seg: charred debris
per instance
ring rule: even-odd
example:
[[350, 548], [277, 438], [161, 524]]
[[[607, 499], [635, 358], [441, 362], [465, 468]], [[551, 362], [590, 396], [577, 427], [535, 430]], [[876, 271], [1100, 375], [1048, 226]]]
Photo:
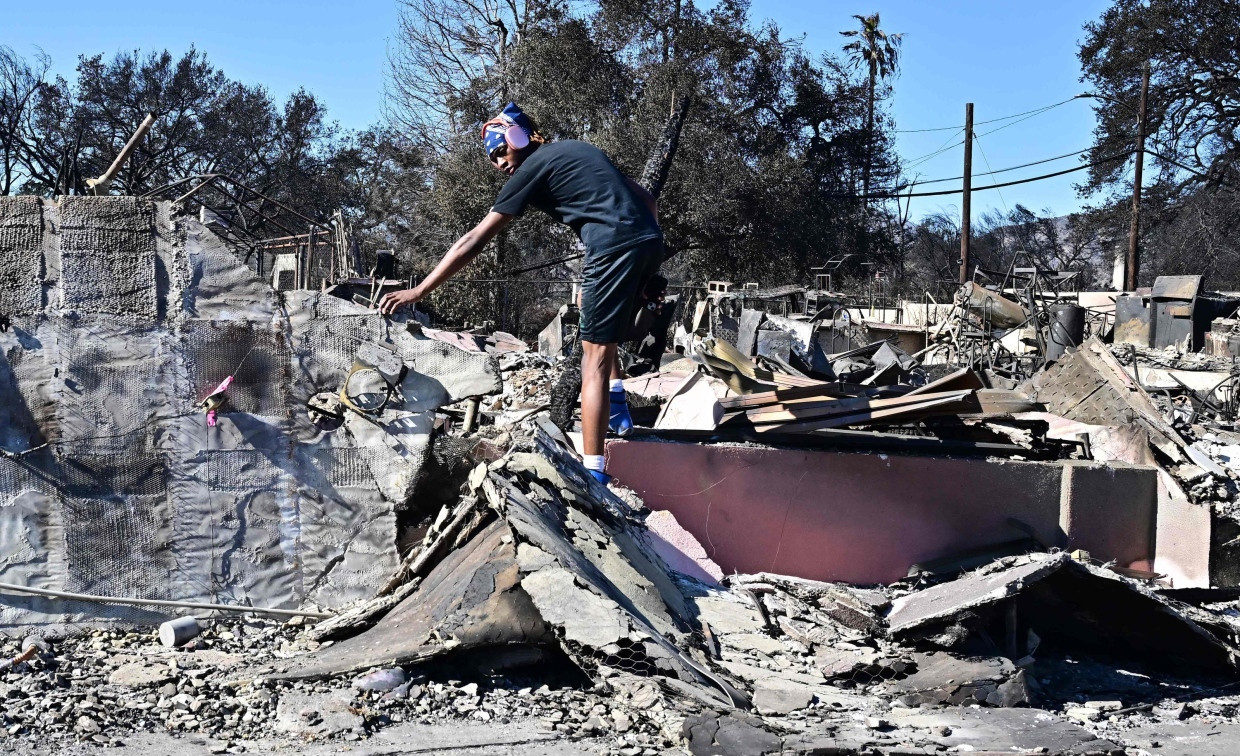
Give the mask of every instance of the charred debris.
[[1198, 278], [1160, 279], [1148, 293], [1068, 292], [1061, 277], [1021, 270], [968, 282], [951, 302], [869, 307], [819, 287], [765, 289], [714, 282], [665, 305], [645, 343], [630, 345], [628, 391], [640, 429], [608, 444], [615, 485], [605, 488], [583, 471], [573, 444], [575, 308], [564, 305], [533, 346], [497, 330], [445, 331], [418, 317], [385, 319], [367, 304], [398, 283], [382, 270], [363, 275], [345, 235], [287, 239], [261, 254], [167, 204], [126, 197], [0, 198], [0, 538], [2, 542], [0, 712], [11, 743], [72, 739], [115, 745], [150, 729], [198, 739], [216, 752], [252, 751], [260, 739], [357, 740], [410, 724], [537, 722], [541, 737], [576, 742], [584, 752], [891, 754], [963, 752], [1135, 753], [1236, 743], [1240, 515], [1234, 511], [1239, 473], [1236, 298], [1206, 292]]

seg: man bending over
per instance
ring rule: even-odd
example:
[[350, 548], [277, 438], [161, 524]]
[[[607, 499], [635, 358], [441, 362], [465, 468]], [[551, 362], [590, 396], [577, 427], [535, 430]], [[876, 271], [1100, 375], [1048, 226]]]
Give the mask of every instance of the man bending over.
[[482, 128], [483, 145], [493, 165], [510, 177], [486, 217], [451, 247], [434, 270], [417, 287], [384, 295], [378, 307], [387, 315], [421, 300], [472, 260], [505, 225], [531, 205], [574, 230], [586, 248], [579, 329], [583, 349], [581, 402], [584, 462], [595, 478], [604, 484], [609, 480], [604, 467], [604, 438], [608, 429], [622, 436], [632, 429], [616, 347], [631, 326], [645, 281], [655, 275], [663, 258], [663, 242], [653, 195], [621, 173], [598, 147], [576, 140], [548, 143], [538, 134], [531, 120], [512, 102]]

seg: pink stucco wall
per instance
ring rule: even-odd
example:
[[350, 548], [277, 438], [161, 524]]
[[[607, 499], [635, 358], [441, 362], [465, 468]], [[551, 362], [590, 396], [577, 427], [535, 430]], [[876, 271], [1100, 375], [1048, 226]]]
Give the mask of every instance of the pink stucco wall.
[[1149, 564], [1154, 556], [1156, 493], [1155, 468], [1119, 464], [1049, 463], [871, 454], [739, 446], [616, 440], [607, 443], [608, 472], [641, 495], [652, 510], [670, 510], [726, 573], [769, 571], [815, 579], [863, 584], [894, 581], [904, 576], [912, 564], [1022, 537], [1023, 533], [1009, 522], [1012, 518], [1029, 527], [1046, 545], [1087, 549], [1098, 559], [1116, 559], [1121, 565]]

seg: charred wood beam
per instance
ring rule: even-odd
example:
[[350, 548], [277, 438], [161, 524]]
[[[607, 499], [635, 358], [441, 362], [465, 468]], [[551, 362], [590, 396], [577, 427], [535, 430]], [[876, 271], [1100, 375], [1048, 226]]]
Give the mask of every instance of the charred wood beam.
[[678, 145], [688, 111], [692, 101], [690, 96], [680, 97], [678, 102], [673, 94], [673, 104], [662, 134], [648, 158], [639, 182], [643, 186], [657, 198], [660, 194], [667, 179]]

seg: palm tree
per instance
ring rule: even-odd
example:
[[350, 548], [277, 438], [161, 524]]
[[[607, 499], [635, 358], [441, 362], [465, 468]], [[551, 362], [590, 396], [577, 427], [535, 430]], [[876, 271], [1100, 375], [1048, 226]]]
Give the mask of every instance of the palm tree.
[[866, 158], [863, 168], [863, 194], [868, 195], [872, 157], [874, 116], [877, 82], [894, 74], [898, 68], [899, 48], [904, 34], [889, 34], [880, 28], [880, 17], [878, 12], [868, 16], [856, 15], [852, 16], [860, 23], [860, 28], [841, 32], [842, 36], [853, 38], [843, 48], [854, 68], [864, 66], [868, 67], [868, 105], [865, 130], [867, 143]]

